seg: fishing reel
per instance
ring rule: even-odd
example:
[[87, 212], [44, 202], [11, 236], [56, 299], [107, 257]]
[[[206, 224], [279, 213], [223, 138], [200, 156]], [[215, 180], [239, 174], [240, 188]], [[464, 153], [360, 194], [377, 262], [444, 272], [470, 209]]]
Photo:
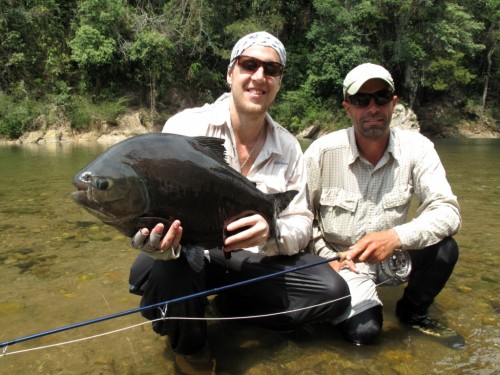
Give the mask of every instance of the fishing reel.
[[393, 254], [386, 259], [382, 262], [380, 264], [382, 270], [385, 275], [390, 278], [394, 278], [404, 282], [408, 281], [412, 269], [411, 260], [408, 252], [400, 249], [396, 249]]

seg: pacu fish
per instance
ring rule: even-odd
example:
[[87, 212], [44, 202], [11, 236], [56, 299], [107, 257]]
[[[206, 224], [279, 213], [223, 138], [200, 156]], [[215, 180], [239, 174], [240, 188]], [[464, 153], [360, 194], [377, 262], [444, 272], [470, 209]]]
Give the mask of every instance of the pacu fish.
[[163, 223], [167, 229], [175, 219], [180, 220], [183, 228], [181, 243], [206, 248], [223, 247], [226, 225], [238, 218], [256, 213], [260, 214], [268, 222], [272, 237], [278, 238], [279, 232], [276, 222], [279, 213], [286, 208], [298, 192], [294, 190], [273, 194], [266, 194], [257, 189], [255, 184], [229, 166], [225, 159], [224, 140], [210, 137], [191, 137], [173, 134], [160, 133], [135, 136], [110, 147], [74, 176], [73, 183], [78, 190], [72, 193], [73, 200], [108, 225], [112, 226], [130, 238], [141, 228], [151, 229], [158, 223]]

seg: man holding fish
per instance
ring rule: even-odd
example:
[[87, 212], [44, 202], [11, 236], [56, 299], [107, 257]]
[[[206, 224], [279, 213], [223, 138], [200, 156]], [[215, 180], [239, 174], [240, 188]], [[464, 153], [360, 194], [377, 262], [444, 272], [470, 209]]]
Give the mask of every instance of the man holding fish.
[[[223, 251], [219, 248], [205, 250], [206, 258], [202, 271], [192, 269], [184, 255], [190, 252], [189, 246], [181, 245], [184, 224], [176, 219], [168, 229], [161, 223], [150, 230], [143, 228], [133, 237], [133, 246], [142, 250], [131, 270], [131, 290], [143, 295], [141, 305], [146, 306], [216, 287], [226, 285], [321, 260], [317, 255], [301, 252], [310, 240], [312, 221], [306, 198], [306, 175], [301, 148], [296, 139], [286, 130], [274, 121], [267, 112], [280, 88], [286, 61], [285, 48], [279, 40], [267, 32], [258, 32], [243, 36], [233, 48], [227, 73], [230, 92], [223, 95], [212, 104], [186, 110], [170, 118], [165, 124], [163, 132], [194, 136], [223, 138], [228, 164], [255, 184], [264, 193], [273, 194], [294, 190], [298, 192], [286, 208], [278, 214], [273, 224], [256, 212], [243, 212], [225, 226]], [[297, 311], [253, 320], [256, 324], [272, 329], [285, 330], [310, 322], [332, 319], [344, 312], [351, 302], [346, 282], [325, 262], [320, 265], [240, 287], [226, 290], [217, 296], [216, 303], [222, 314], [230, 316], [251, 316], [278, 313], [294, 309]], [[168, 335], [179, 371], [191, 372], [195, 366], [203, 366], [207, 353], [206, 336], [207, 326], [205, 320], [166, 320], [154, 321], [153, 328], [159, 335]], [[167, 306], [166, 316], [203, 317], [207, 302], [205, 298], [193, 298]], [[161, 311], [155, 308], [142, 312], [145, 317], [152, 320], [161, 318]], [[296, 310], [322, 303], [327, 303], [310, 309]]]

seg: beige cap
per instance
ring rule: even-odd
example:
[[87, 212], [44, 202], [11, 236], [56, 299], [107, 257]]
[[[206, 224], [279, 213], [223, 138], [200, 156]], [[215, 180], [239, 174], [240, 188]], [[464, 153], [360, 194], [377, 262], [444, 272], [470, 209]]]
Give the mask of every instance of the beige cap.
[[352, 95], [356, 94], [361, 87], [362, 87], [364, 83], [371, 79], [380, 79], [388, 83], [392, 90], [395, 91], [394, 83], [391, 74], [382, 66], [370, 63], [366, 63], [359, 65], [353, 69], [347, 74], [343, 83], [343, 94], [345, 99], [347, 94]]

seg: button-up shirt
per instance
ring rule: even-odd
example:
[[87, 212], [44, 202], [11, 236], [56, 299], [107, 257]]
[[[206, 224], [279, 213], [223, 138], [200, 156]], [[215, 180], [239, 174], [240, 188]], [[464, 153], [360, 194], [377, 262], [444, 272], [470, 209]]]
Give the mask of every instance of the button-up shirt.
[[[315, 215], [313, 238], [310, 248], [313, 252], [327, 258], [333, 257], [337, 252], [344, 251], [367, 233], [391, 229], [395, 230], [402, 244], [402, 249], [420, 249], [438, 242], [445, 237], [455, 234], [459, 230], [461, 223], [458, 202], [446, 178], [445, 170], [431, 141], [418, 133], [392, 128], [388, 145], [380, 161], [374, 166], [360, 154], [356, 145], [354, 129], [350, 128], [331, 133], [316, 140], [305, 152], [305, 156], [308, 179], [308, 194], [310, 207]], [[406, 220], [413, 195], [419, 201], [416, 216], [412, 221]]]
[[[261, 252], [267, 255], [293, 255], [306, 247], [310, 239], [312, 223], [312, 214], [308, 208], [306, 196], [306, 177], [302, 150], [296, 138], [266, 114], [266, 119], [268, 124], [266, 141], [262, 149], [247, 175], [248, 179], [256, 184], [257, 189], [269, 194], [294, 190], [299, 191], [287, 208], [280, 213], [277, 220], [277, 226], [280, 234], [278, 239], [272, 238], [263, 246], [246, 249], [255, 252]], [[170, 118], [164, 126], [163, 132], [179, 134], [189, 136], [205, 136], [221, 138], [225, 140], [226, 160], [232, 168], [240, 171], [240, 167], [233, 130], [230, 122], [229, 101], [229, 94], [225, 94], [212, 104], [206, 104], [202, 107], [186, 109]]]

